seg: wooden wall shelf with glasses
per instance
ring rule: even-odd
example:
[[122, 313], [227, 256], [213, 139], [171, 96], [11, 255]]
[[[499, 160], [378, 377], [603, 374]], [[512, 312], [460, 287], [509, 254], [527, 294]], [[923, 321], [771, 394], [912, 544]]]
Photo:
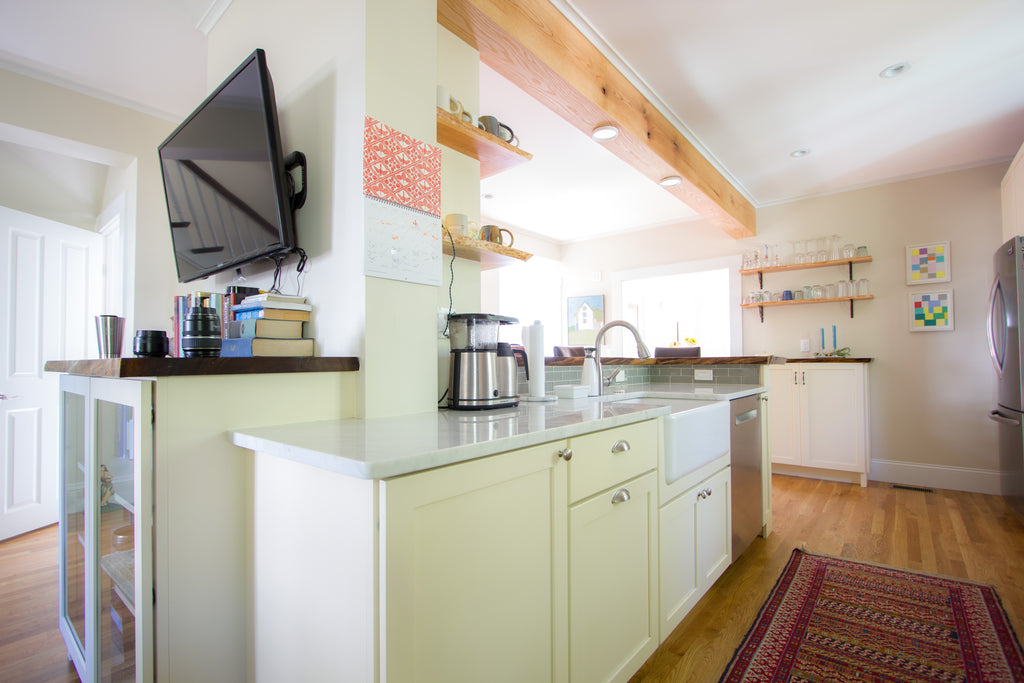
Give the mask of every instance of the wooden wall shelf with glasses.
[[[808, 263], [740, 269], [740, 275], [758, 275], [759, 289], [763, 289], [763, 274], [768, 273], [776, 273], [836, 266], [848, 266], [851, 284], [853, 280], [853, 264], [872, 262], [872, 256], [864, 256]], [[860, 300], [867, 300], [874, 299], [873, 295], [854, 296], [765, 302], [742, 303], [740, 308], [759, 308], [761, 322], [764, 323], [764, 307], [812, 304], [823, 303], [844, 302], [848, 301], [850, 306], [850, 317], [854, 318], [854, 302]]]
[[527, 261], [532, 254], [503, 245], [462, 235], [452, 234], [450, 241], [448, 229], [442, 228], [442, 234], [443, 254], [452, 255], [452, 247], [454, 241], [454, 256], [480, 262], [482, 271]]
[[532, 154], [524, 151], [479, 128], [474, 124], [466, 121], [440, 108], [436, 108], [437, 116], [437, 142], [456, 151], [467, 155], [480, 161], [480, 179], [486, 178], [524, 163], [532, 159]]
[[872, 256], [861, 256], [842, 259], [800, 264], [796, 264], [743, 269], [739, 271], [741, 275], [748, 275], [783, 272], [844, 265], [849, 265], [852, 279], [852, 264], [872, 262]]

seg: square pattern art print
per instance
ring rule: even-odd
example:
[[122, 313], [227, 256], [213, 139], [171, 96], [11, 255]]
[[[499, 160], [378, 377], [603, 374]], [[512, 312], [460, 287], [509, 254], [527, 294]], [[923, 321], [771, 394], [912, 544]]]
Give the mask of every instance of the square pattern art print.
[[937, 243], [907, 247], [907, 285], [947, 282], [951, 280], [950, 261], [950, 246], [948, 242]]
[[954, 319], [953, 294], [952, 290], [939, 291], [923, 293], [909, 293], [910, 332], [932, 331], [948, 331], [954, 329]]

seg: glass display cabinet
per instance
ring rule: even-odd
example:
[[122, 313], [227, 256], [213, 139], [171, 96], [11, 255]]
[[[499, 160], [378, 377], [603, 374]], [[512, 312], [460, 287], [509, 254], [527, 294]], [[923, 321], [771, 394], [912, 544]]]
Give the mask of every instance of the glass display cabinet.
[[61, 434], [60, 499], [59, 624], [70, 657], [83, 683], [152, 680], [153, 587], [152, 572], [152, 441], [151, 382], [62, 375], [60, 385]]

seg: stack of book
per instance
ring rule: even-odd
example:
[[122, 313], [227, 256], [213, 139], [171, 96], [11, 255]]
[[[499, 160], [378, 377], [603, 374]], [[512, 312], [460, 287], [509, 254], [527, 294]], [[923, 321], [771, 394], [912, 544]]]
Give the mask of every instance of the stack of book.
[[227, 323], [227, 336], [222, 340], [221, 357], [300, 356], [313, 356], [314, 339], [303, 337], [303, 324], [310, 321], [312, 308], [305, 298], [270, 293], [247, 296], [239, 303], [231, 307], [234, 319]]

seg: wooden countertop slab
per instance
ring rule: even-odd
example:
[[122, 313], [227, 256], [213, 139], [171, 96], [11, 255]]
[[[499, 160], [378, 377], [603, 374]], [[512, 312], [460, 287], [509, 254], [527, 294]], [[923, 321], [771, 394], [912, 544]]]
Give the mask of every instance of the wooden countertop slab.
[[352, 357], [290, 357], [218, 358], [134, 358], [92, 359], [65, 361], [47, 361], [44, 366], [45, 371], [97, 377], [126, 378], [201, 375], [218, 375], [272, 373], [335, 372], [358, 371], [359, 359]]
[[[747, 365], [782, 364], [788, 361], [782, 356], [754, 356], [716, 357], [681, 358], [649, 358], [645, 359], [618, 357], [601, 358], [602, 365], [676, 366], [681, 365]], [[545, 357], [545, 366], [553, 367], [582, 365], [584, 357]]]

